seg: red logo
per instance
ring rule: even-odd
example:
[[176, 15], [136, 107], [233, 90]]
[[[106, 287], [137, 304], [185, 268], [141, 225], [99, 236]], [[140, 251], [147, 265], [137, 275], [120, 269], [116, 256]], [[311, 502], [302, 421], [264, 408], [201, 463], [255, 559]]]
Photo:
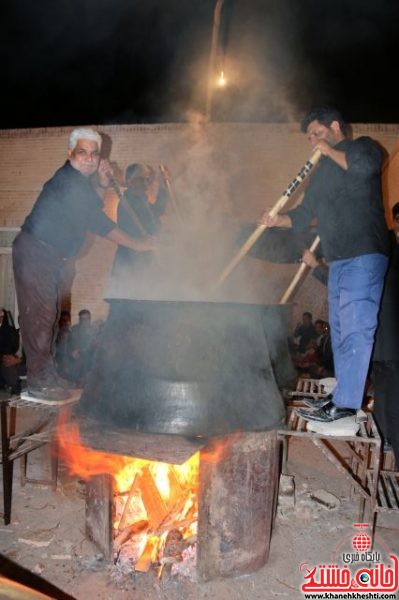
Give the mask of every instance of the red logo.
[[355, 550], [359, 552], [363, 552], [367, 551], [371, 547], [372, 541], [369, 535], [363, 532], [363, 528], [368, 526], [368, 524], [357, 523], [353, 526], [361, 529], [360, 533], [356, 535], [353, 539], [352, 544]]

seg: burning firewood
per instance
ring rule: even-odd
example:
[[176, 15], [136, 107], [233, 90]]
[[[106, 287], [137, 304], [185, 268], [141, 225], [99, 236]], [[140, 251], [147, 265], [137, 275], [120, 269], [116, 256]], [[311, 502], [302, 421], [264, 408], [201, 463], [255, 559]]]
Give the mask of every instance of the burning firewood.
[[157, 558], [158, 550], [160, 542], [160, 539], [154, 536], [148, 538], [144, 551], [135, 565], [135, 571], [142, 572], [148, 572], [153, 562], [156, 562]]
[[197, 515], [190, 516], [187, 520], [187, 516], [190, 512], [192, 508], [192, 503], [188, 500], [187, 495], [180, 497], [176, 503], [165, 516], [165, 518], [159, 523], [158, 528], [153, 532], [158, 535], [173, 528], [190, 525], [193, 521], [197, 519]]
[[168, 532], [166, 539], [165, 546], [163, 551], [163, 555], [160, 561], [161, 564], [166, 564], [176, 562], [182, 560], [182, 552], [185, 547], [185, 542], [182, 534], [179, 530], [175, 529]]
[[125, 543], [133, 536], [140, 533], [143, 533], [149, 529], [149, 522], [146, 520], [140, 520], [126, 527], [118, 533], [114, 539], [114, 550], [117, 554], [124, 543]]
[[168, 507], [170, 511], [172, 508], [180, 498], [183, 492], [183, 490], [181, 486], [178, 478], [172, 466], [168, 471], [168, 476], [170, 489], [170, 493], [168, 501]]
[[165, 524], [159, 527], [156, 532], [156, 535], [160, 535], [165, 532], [169, 530], [173, 526], [180, 529], [187, 528], [191, 525], [197, 521], [197, 516], [193, 516], [184, 520], [172, 519], [168, 520]]
[[129, 492], [123, 511], [119, 524], [118, 529], [120, 532], [125, 529], [128, 512], [128, 508], [131, 500], [134, 494], [139, 487], [141, 482], [141, 477], [137, 473], [130, 488]]
[[169, 511], [156, 485], [148, 467], [146, 467], [142, 470], [140, 490], [142, 501], [146, 510], [152, 531], [155, 531], [159, 525], [165, 518]]
[[174, 565], [180, 563], [184, 560], [184, 556], [188, 548], [191, 544], [184, 538], [182, 533], [177, 529], [173, 529], [168, 534], [165, 541], [165, 548], [160, 552], [161, 556], [159, 561], [160, 565], [157, 572], [158, 578], [171, 576]]

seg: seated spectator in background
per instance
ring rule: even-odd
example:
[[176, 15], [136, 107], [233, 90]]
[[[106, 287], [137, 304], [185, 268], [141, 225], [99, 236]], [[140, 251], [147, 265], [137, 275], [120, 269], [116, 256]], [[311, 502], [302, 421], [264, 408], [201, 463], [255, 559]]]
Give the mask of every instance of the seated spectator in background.
[[319, 319], [314, 322], [315, 333], [316, 337], [310, 339], [304, 352], [295, 352], [292, 357], [294, 365], [301, 374], [305, 372], [310, 375], [311, 371], [315, 369], [319, 366], [319, 356], [320, 352], [319, 348], [321, 345], [324, 334], [324, 321]]
[[18, 356], [18, 352], [20, 343], [19, 332], [15, 327], [13, 322], [11, 313], [2, 308], [0, 310], [0, 386], [6, 389], [13, 394], [19, 394], [21, 389], [19, 377], [26, 373], [25, 368], [23, 356]]
[[79, 386], [83, 386], [92, 364], [93, 356], [95, 350], [96, 338], [96, 334], [97, 330], [91, 325], [91, 312], [87, 309], [82, 309], [79, 313], [79, 322], [71, 328], [69, 338], [70, 379]]
[[69, 350], [69, 342], [71, 326], [71, 313], [67, 310], [62, 310], [60, 315], [58, 332], [55, 344], [55, 359], [58, 372], [60, 376], [66, 379], [70, 379], [71, 374]]
[[317, 346], [318, 347], [321, 345], [323, 337], [324, 337], [326, 330], [325, 331], [326, 322], [321, 319], [317, 319], [314, 324], [316, 329], [317, 337], [315, 338]]
[[317, 334], [317, 338], [311, 339], [305, 352], [293, 354], [293, 362], [295, 366], [301, 374], [306, 373], [309, 377], [317, 379], [334, 376], [334, 369], [330, 330], [328, 323], [320, 319], [315, 321], [315, 327]]
[[325, 326], [325, 333], [321, 350], [321, 364], [325, 371], [322, 375], [322, 377], [331, 377], [335, 376], [334, 362], [333, 355], [331, 336], [330, 325], [326, 321]]
[[298, 323], [294, 331], [293, 338], [293, 342], [291, 342], [291, 349], [293, 352], [304, 353], [309, 347], [309, 342], [317, 338], [317, 333], [314, 325], [312, 321], [312, 314], [309, 312], [304, 312], [302, 316], [302, 323]]
[[301, 375], [307, 374], [311, 377], [310, 373], [312, 369], [317, 367], [319, 358], [317, 342], [315, 337], [308, 342], [308, 345], [304, 352], [297, 352], [292, 355], [292, 360], [294, 365]]
[[318, 339], [317, 351], [318, 357], [317, 365], [310, 371], [311, 377], [318, 378], [334, 377], [334, 366], [330, 331], [330, 327], [328, 323], [324, 321], [320, 321], [323, 332], [321, 336]]

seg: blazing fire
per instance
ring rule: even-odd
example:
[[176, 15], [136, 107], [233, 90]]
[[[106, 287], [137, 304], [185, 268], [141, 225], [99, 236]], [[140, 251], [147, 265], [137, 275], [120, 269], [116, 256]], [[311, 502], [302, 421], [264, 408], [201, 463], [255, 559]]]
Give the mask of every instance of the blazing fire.
[[128, 555], [136, 571], [147, 571], [154, 562], [162, 566], [180, 559], [173, 557], [173, 552], [181, 554], [183, 547], [196, 540], [198, 509], [199, 451], [182, 465], [171, 464], [104, 453], [90, 449], [81, 442], [78, 426], [74, 423], [58, 423], [57, 434], [59, 455], [72, 474], [88, 479], [96, 475], [107, 473], [113, 476], [114, 490], [113, 546], [115, 559], [122, 553]]

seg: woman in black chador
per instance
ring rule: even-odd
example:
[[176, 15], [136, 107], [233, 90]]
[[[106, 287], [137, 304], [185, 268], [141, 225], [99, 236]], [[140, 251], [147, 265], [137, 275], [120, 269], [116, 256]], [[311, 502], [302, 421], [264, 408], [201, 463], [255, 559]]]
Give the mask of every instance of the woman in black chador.
[[[127, 188], [119, 204], [117, 214], [117, 221], [119, 228], [135, 238], [145, 237], [149, 235], [154, 236], [160, 231], [160, 219], [165, 210], [167, 199], [167, 192], [162, 177], [158, 176], [152, 166], [142, 163], [133, 163], [126, 168], [125, 179]], [[139, 252], [126, 248], [119, 247], [116, 253], [113, 269], [113, 275], [130, 266], [143, 259]], [[150, 259], [150, 253], [144, 260]]]

